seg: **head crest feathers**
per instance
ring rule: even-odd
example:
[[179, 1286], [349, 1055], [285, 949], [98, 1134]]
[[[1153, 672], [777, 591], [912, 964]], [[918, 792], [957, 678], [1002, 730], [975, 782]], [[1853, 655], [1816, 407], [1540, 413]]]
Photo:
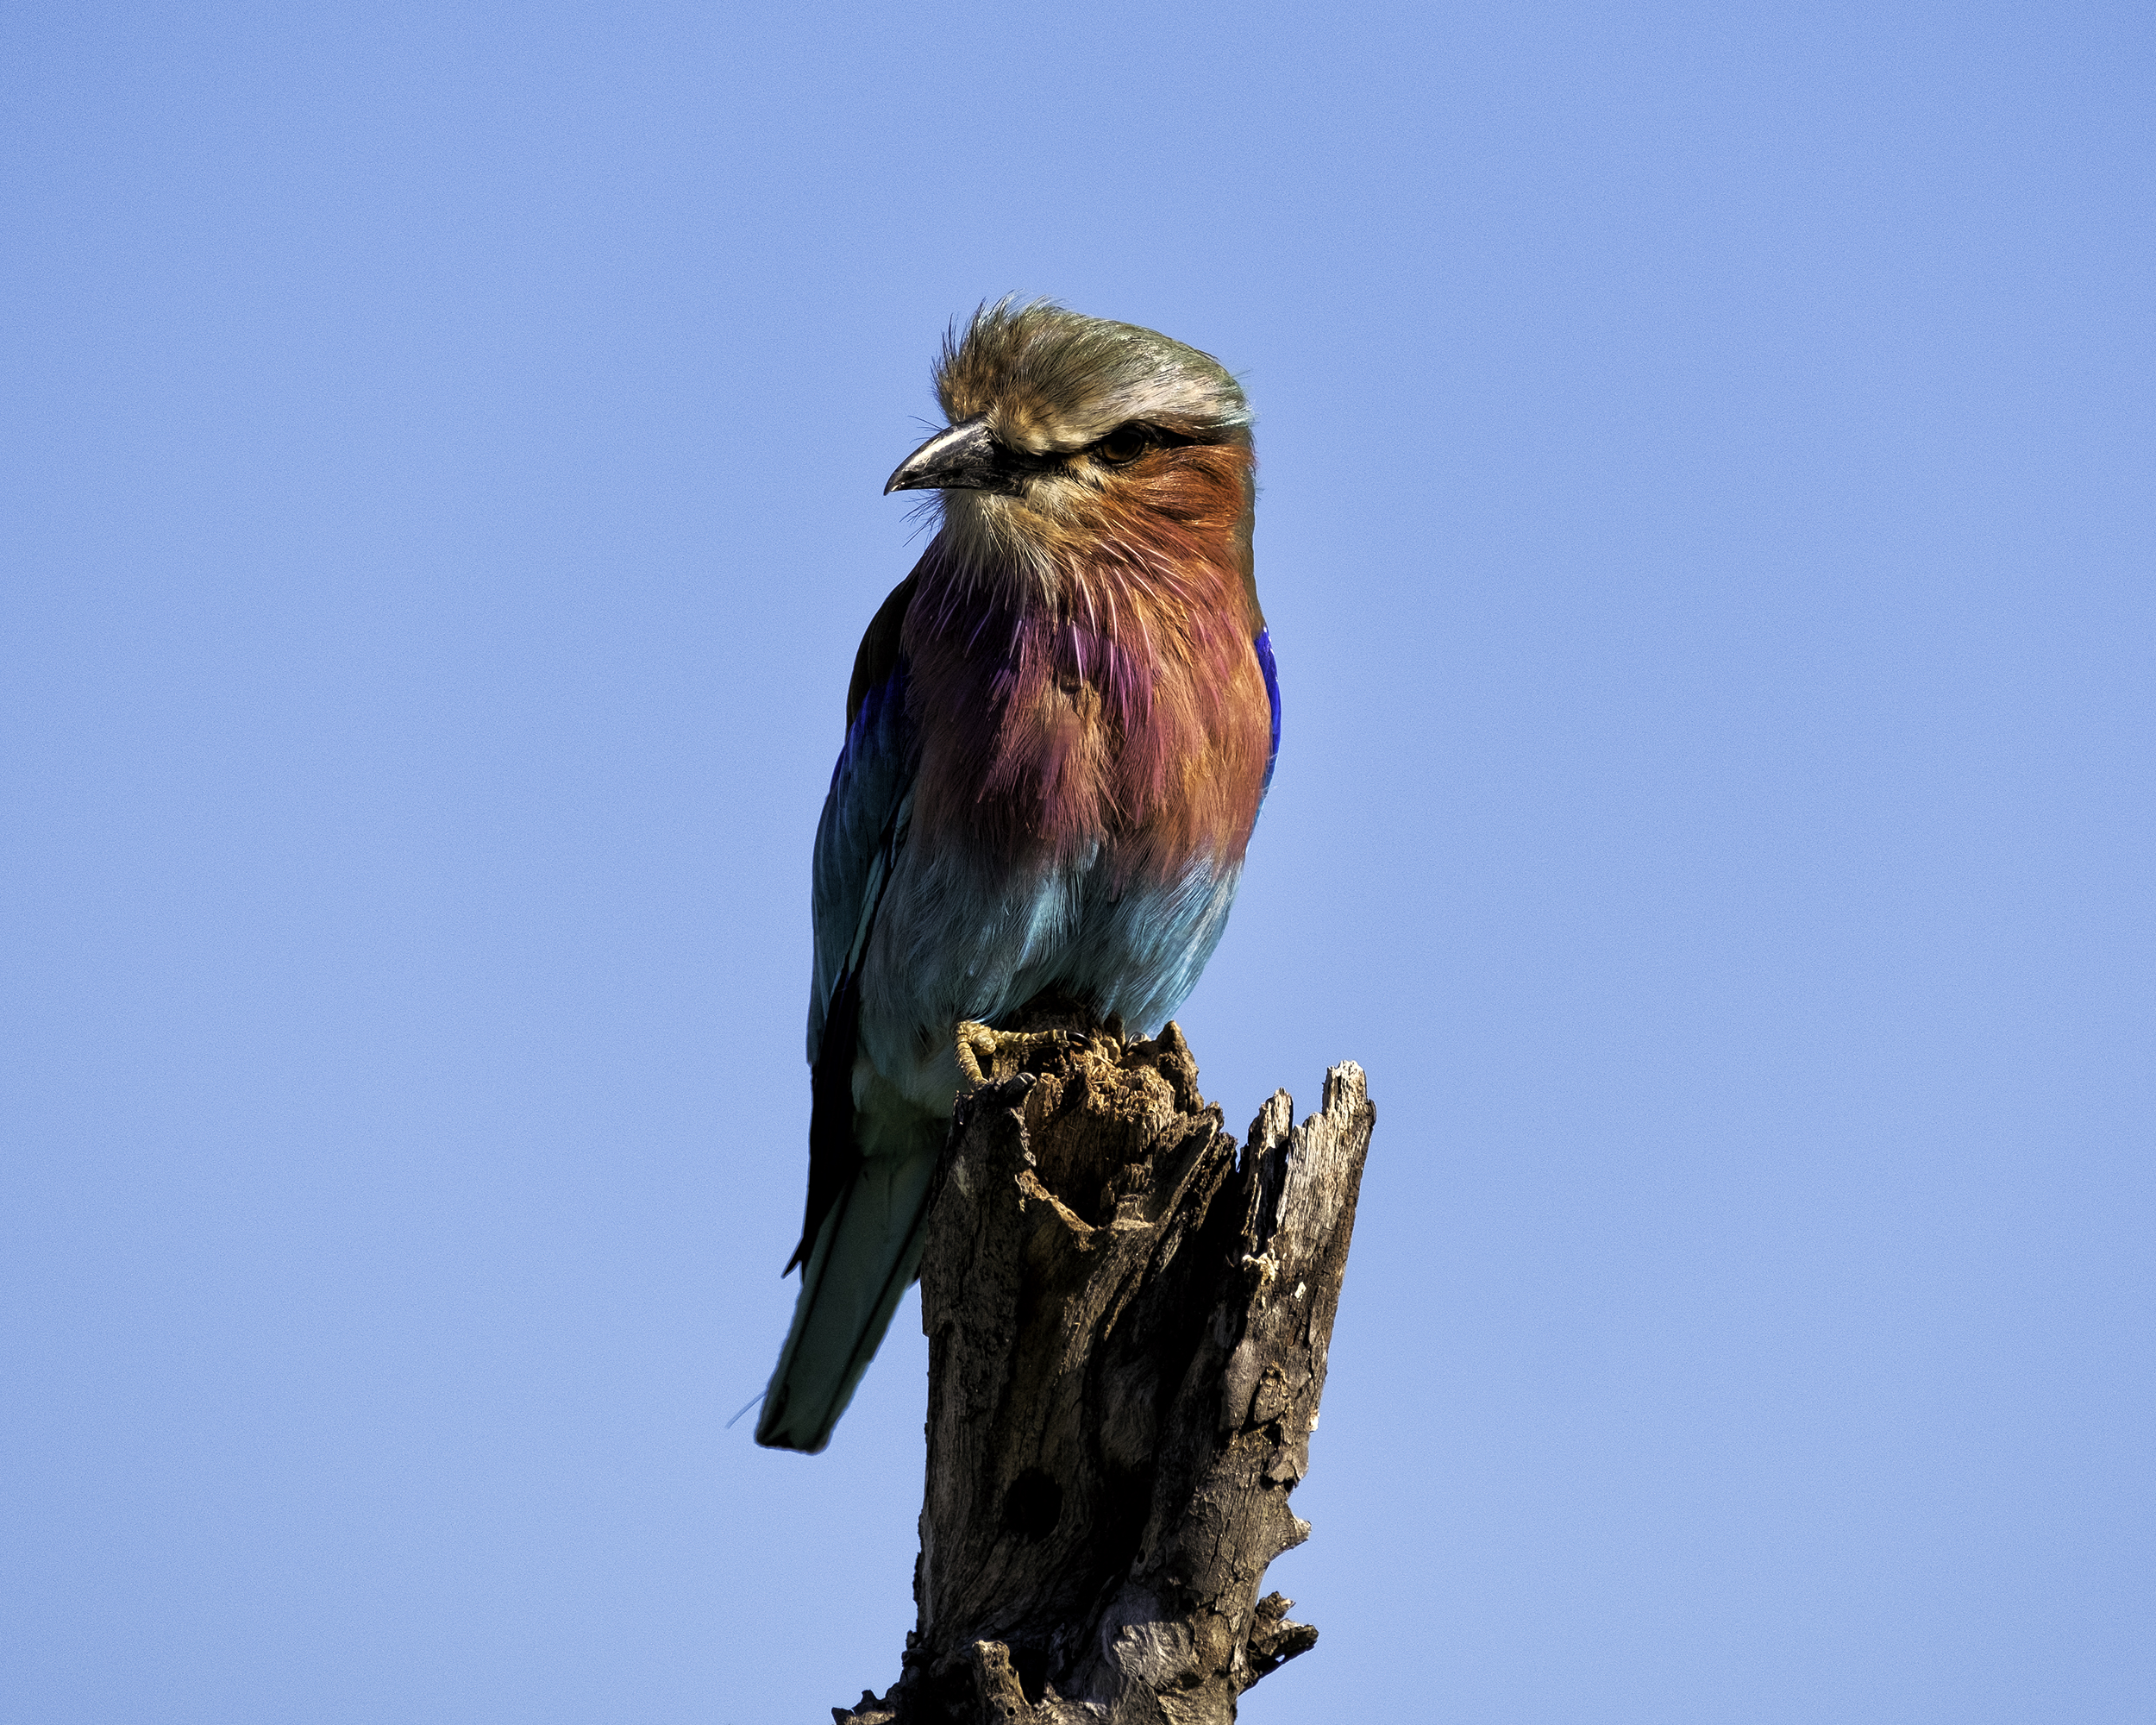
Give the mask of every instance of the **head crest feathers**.
[[1238, 383], [1213, 355], [1141, 326], [1083, 316], [1044, 298], [1021, 303], [1013, 296], [981, 305], [962, 329], [954, 324], [946, 335], [934, 374], [937, 395], [951, 423], [986, 414], [1005, 442], [1039, 453], [1081, 448], [1127, 421], [1155, 423], [1207, 442], [1248, 442], [1252, 415]]

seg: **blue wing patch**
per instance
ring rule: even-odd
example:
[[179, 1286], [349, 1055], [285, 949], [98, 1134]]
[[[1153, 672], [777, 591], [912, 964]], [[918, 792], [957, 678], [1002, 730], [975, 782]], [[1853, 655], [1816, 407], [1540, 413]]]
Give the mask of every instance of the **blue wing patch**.
[[786, 1270], [807, 1263], [824, 1220], [853, 1182], [862, 1160], [856, 1139], [852, 1078], [857, 1047], [859, 964], [899, 848], [904, 844], [918, 750], [906, 702], [907, 669], [899, 646], [904, 614], [914, 584], [911, 576], [893, 592], [864, 637], [849, 695], [849, 726], [818, 825], [812, 864], [812, 906], [814, 949], [806, 1039], [812, 1080], [810, 1170], [803, 1236]]
[[812, 913], [814, 954], [806, 1052], [812, 1066], [818, 1059], [831, 1003], [843, 979], [857, 963], [896, 845], [902, 838], [905, 812], [918, 755], [916, 740], [906, 711], [906, 671], [901, 659], [881, 684], [866, 692], [835, 768], [817, 833], [812, 864]]
[[1282, 728], [1282, 699], [1269, 629], [1261, 629], [1254, 642], [1255, 649], [1262, 671], [1270, 710], [1270, 733], [1269, 754], [1260, 800], [1269, 789], [1278, 754]]

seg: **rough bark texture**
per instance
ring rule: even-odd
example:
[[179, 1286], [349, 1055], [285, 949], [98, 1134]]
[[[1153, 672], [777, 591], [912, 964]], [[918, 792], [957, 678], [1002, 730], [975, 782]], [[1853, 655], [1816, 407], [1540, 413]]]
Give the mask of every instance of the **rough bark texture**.
[[1239, 1692], [1316, 1641], [1315, 1629], [1285, 1620], [1289, 1600], [1257, 1593], [1270, 1560], [1309, 1534], [1287, 1499], [1307, 1470], [1373, 1113], [1358, 1065], [1328, 1071], [1321, 1110], [1296, 1126], [1284, 1091], [1264, 1104], [1242, 1153], [1198, 1090], [1195, 1062], [1174, 1025], [1156, 1040], [1124, 1042], [1100, 1031], [1001, 1038], [978, 1090], [962, 1100], [931, 1201], [921, 1269], [923, 1320], [931, 1345], [927, 1478], [915, 1589], [919, 1616], [895, 1688], [833, 1713], [838, 1725], [1209, 1724], [1233, 1720]]

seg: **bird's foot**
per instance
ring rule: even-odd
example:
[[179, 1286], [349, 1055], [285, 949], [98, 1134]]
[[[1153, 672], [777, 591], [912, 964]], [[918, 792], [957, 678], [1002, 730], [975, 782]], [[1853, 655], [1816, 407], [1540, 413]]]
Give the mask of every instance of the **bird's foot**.
[[968, 1090], [993, 1085], [1017, 1076], [1033, 1056], [1084, 1048], [1090, 1038], [1074, 1030], [1001, 1031], [975, 1021], [959, 1023], [955, 1031], [955, 1054], [963, 1085]]

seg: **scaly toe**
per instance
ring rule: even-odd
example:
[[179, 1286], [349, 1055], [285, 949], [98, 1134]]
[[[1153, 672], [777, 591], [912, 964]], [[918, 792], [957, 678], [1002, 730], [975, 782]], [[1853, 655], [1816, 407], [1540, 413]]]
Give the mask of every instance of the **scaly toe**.
[[968, 1088], [978, 1088], [1016, 1076], [1030, 1056], [1042, 1049], [1068, 1053], [1083, 1050], [1091, 1044], [1087, 1034], [1063, 1028], [1033, 1032], [1000, 1031], [978, 1022], [968, 1021], [960, 1023], [954, 1031], [954, 1051], [962, 1081]]

